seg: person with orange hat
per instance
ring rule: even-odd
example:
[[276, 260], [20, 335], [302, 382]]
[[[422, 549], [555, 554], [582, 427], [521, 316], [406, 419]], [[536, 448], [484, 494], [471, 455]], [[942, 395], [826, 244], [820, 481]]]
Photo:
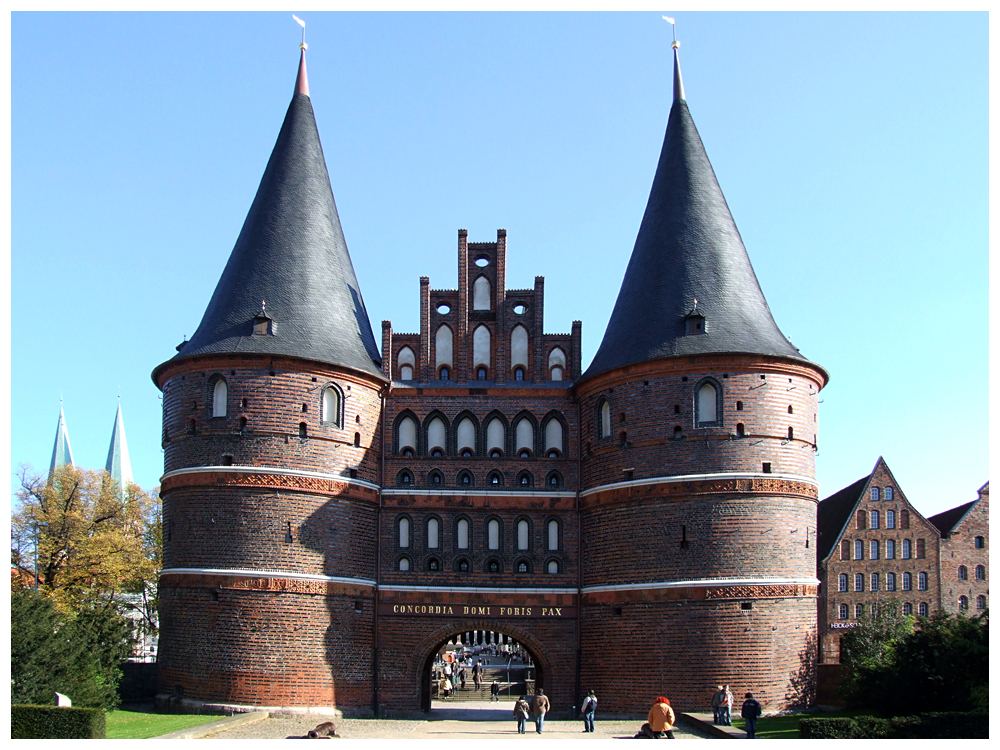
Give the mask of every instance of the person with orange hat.
[[675, 721], [675, 715], [669, 701], [666, 697], [658, 696], [648, 714], [647, 721], [642, 727], [640, 733], [635, 737], [643, 737], [655, 739], [669, 738], [674, 740], [673, 728]]

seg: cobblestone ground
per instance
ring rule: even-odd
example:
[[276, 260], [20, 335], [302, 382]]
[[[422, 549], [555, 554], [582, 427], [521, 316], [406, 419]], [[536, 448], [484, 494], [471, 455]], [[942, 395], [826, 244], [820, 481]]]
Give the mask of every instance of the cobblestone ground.
[[[346, 739], [517, 739], [528, 741], [543, 739], [595, 739], [632, 738], [642, 724], [639, 720], [618, 721], [597, 719], [594, 733], [584, 733], [582, 721], [545, 720], [543, 735], [535, 733], [533, 723], [528, 723], [525, 735], [518, 737], [514, 719], [501, 718], [510, 712], [510, 708], [495, 709], [486, 704], [469, 715], [488, 718], [469, 720], [452, 718], [461, 715], [453, 710], [433, 711], [429, 720], [405, 720], [339, 719], [317, 715], [301, 716], [278, 716], [238, 727], [210, 736], [211, 739], [277, 739], [301, 735], [324, 721], [334, 721], [339, 735]], [[694, 727], [682, 724], [675, 731], [676, 739], [697, 739], [708, 738], [707, 734]]]

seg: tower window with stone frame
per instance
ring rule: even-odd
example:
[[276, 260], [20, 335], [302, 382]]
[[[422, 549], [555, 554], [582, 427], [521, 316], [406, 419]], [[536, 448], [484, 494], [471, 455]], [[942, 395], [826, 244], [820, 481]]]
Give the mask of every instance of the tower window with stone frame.
[[696, 427], [721, 426], [722, 400], [723, 396], [721, 384], [713, 378], [703, 378], [695, 387]]
[[342, 427], [342, 410], [343, 398], [339, 389], [334, 385], [330, 384], [323, 389], [321, 403], [321, 422], [327, 425], [338, 427]]

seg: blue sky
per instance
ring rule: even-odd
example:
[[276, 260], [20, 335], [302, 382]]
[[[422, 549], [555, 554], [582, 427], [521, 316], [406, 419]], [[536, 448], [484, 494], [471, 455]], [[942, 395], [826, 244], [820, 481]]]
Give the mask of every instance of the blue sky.
[[[866, 474], [883, 455], [907, 496], [926, 516], [970, 500], [988, 477], [988, 17], [986, 13], [670, 13], [675, 15], [688, 103], [778, 325], [806, 355], [832, 373], [820, 405], [818, 473], [823, 498]], [[149, 375], [198, 324], [245, 218], [293, 91], [300, 33], [289, 12], [178, 14], [11, 14], [11, 472], [22, 462], [44, 472], [50, 460], [61, 392], [76, 463], [98, 469], [105, 463], [119, 390], [136, 481], [150, 489], [161, 475], [160, 400]], [[546, 331], [569, 332], [571, 320], [583, 320], [584, 368], [600, 344], [645, 207], [670, 105], [670, 28], [657, 13], [304, 13], [311, 94], [341, 220], [374, 330], [387, 318], [399, 332], [418, 330], [418, 278], [427, 274], [436, 288], [455, 287], [457, 229], [468, 228], [470, 241], [492, 241], [499, 227], [508, 229], [508, 288], [529, 288], [535, 275], [546, 276]]]

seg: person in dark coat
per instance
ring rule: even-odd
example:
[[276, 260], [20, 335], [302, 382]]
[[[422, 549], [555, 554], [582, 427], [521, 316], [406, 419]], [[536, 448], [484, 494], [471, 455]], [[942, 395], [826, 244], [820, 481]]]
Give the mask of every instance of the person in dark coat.
[[747, 738], [751, 739], [755, 738], [756, 724], [758, 718], [762, 713], [762, 709], [760, 703], [754, 699], [752, 693], [747, 692], [745, 696], [746, 699], [742, 705], [741, 714], [746, 723]]

